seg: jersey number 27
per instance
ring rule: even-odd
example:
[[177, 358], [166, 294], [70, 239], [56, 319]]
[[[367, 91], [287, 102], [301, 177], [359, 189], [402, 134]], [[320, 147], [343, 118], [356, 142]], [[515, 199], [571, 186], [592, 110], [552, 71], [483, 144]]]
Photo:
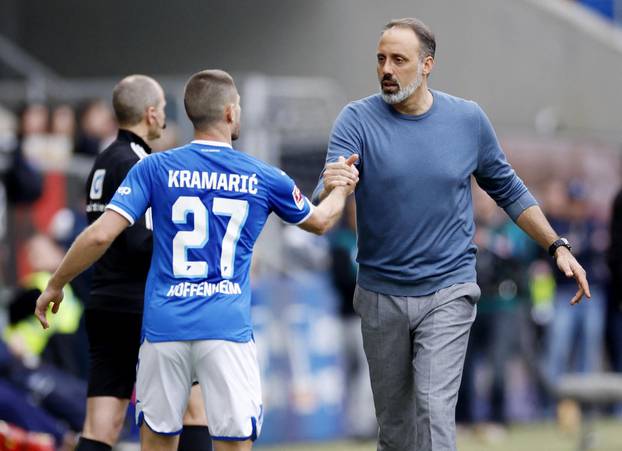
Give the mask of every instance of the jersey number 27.
[[[203, 248], [209, 240], [209, 211], [199, 197], [193, 196], [180, 196], [172, 206], [172, 221], [176, 224], [186, 224], [188, 220], [188, 214], [193, 212], [194, 220], [194, 230], [177, 232], [173, 240], [173, 246], [172, 259], [174, 276], [181, 278], [206, 278], [208, 273], [208, 265], [206, 261], [187, 261], [187, 250]], [[213, 198], [212, 213], [219, 216], [226, 216], [230, 217], [222, 243], [222, 249], [220, 261], [220, 268], [221, 276], [226, 279], [232, 278], [234, 273], [235, 253], [237, 242], [248, 215], [249, 201], [236, 199], [220, 198]]]

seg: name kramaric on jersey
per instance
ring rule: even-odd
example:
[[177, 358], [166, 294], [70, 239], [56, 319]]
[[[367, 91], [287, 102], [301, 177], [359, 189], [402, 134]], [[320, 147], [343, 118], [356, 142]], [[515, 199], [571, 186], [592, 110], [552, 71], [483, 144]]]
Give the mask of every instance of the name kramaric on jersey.
[[167, 293], [167, 297], [181, 297], [204, 296], [211, 296], [217, 293], [231, 295], [237, 295], [241, 294], [241, 288], [239, 284], [228, 280], [222, 280], [216, 283], [204, 282], [197, 283], [185, 282], [181, 282], [175, 285], [171, 285]]
[[221, 190], [245, 193], [249, 193], [254, 195], [258, 192], [257, 188], [259, 181], [256, 174], [248, 175], [202, 171], [178, 170], [168, 170], [168, 188], [189, 188], [209, 190]]

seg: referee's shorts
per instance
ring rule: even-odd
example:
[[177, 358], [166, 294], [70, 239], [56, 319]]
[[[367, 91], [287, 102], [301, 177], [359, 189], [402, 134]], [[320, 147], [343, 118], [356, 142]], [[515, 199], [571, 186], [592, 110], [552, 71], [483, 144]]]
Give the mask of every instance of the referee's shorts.
[[124, 312], [94, 308], [92, 309], [86, 308], [85, 313], [86, 328], [89, 344], [88, 397], [108, 396], [124, 399], [131, 399], [136, 377], [136, 369], [140, 344], [142, 313]]

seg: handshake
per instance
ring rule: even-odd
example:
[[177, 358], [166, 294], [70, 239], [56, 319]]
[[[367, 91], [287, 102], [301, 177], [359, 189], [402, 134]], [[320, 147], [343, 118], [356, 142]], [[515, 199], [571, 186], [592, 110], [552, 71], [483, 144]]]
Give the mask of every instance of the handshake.
[[353, 154], [347, 160], [342, 156], [340, 156], [337, 162], [329, 163], [326, 164], [323, 174], [323, 179], [324, 189], [322, 198], [329, 194], [333, 189], [338, 188], [345, 191], [347, 195], [351, 194], [354, 191], [359, 180], [359, 172], [355, 165], [359, 158], [358, 154]]

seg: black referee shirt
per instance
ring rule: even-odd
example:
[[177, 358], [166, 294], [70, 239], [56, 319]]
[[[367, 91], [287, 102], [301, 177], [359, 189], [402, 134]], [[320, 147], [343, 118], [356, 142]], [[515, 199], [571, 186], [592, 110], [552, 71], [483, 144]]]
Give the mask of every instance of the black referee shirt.
[[[149, 209], [145, 216], [118, 236], [107, 251], [94, 265], [91, 289], [91, 298], [88, 307], [93, 308], [129, 312], [142, 313], [145, 284], [150, 264], [152, 251], [151, 212]], [[86, 184], [87, 212], [88, 223], [93, 223], [103, 212], [131, 168], [141, 159], [151, 153], [150, 147], [137, 135], [129, 131], [120, 129], [116, 140], [101, 153], [97, 157]]]

